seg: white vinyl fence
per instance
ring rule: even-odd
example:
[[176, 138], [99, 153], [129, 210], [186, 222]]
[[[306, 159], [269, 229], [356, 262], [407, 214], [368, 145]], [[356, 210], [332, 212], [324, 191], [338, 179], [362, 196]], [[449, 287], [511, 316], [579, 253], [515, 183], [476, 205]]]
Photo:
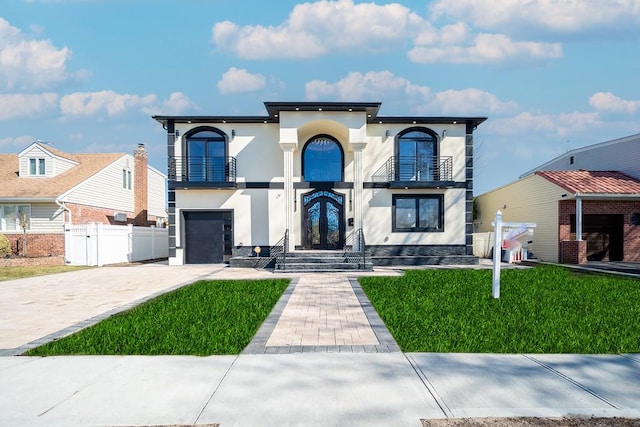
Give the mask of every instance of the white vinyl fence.
[[164, 228], [148, 227], [141, 227], [130, 225], [109, 225], [98, 223], [79, 225], [65, 225], [65, 257], [68, 264], [75, 265], [98, 266], [112, 264], [141, 261], [153, 259], [164, 258], [168, 257], [168, 230]]

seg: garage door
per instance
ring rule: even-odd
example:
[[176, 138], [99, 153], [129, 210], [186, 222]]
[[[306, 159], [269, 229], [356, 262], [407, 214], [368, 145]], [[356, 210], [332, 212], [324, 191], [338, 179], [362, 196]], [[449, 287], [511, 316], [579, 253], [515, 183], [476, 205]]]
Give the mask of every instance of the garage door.
[[185, 263], [190, 264], [197, 264], [220, 263], [224, 262], [225, 248], [230, 248], [232, 237], [232, 230], [231, 223], [232, 213], [229, 211], [194, 211], [190, 212], [183, 212], [184, 217], [185, 243], [184, 241], [185, 257]]

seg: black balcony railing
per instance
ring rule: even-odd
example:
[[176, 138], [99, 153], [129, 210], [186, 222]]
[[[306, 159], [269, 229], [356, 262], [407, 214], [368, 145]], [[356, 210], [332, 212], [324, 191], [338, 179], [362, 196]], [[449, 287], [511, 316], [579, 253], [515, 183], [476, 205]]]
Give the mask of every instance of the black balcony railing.
[[236, 184], [236, 159], [232, 157], [184, 156], [186, 157], [169, 157], [168, 162], [168, 180], [193, 183], [232, 184]]
[[417, 157], [407, 156], [392, 156], [380, 170], [375, 174], [374, 178], [386, 178], [386, 182], [429, 182], [452, 181], [453, 173], [453, 156], [447, 156]]

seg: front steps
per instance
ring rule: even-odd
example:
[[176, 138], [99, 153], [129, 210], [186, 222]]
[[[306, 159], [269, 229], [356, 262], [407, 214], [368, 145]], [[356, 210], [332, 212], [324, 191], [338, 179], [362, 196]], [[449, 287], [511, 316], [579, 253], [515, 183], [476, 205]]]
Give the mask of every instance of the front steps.
[[374, 266], [368, 259], [366, 263], [351, 261], [347, 258], [357, 258], [357, 254], [348, 252], [338, 251], [297, 251], [287, 253], [286, 258], [278, 257], [274, 267], [274, 271], [291, 273], [298, 272], [330, 272], [353, 271], [372, 271]]

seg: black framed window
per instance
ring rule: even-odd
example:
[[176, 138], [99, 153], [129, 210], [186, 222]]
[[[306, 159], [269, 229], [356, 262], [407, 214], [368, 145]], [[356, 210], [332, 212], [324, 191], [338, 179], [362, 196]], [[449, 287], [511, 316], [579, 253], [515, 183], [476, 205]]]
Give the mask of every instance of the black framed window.
[[434, 133], [428, 129], [418, 128], [413, 128], [402, 133], [398, 136], [396, 149], [397, 161], [396, 169], [397, 173], [396, 179], [402, 181], [431, 181], [436, 179], [437, 159], [437, 138]]
[[186, 161], [188, 177], [188, 181], [213, 182], [222, 182], [226, 181], [227, 171], [227, 165], [226, 157], [227, 149], [226, 145], [227, 139], [225, 135], [217, 130], [204, 128], [191, 133], [186, 136]]
[[343, 152], [339, 142], [328, 136], [316, 136], [307, 143], [303, 150], [303, 172], [304, 180], [308, 182], [339, 182], [343, 180]]
[[392, 231], [397, 232], [444, 232], [444, 199], [443, 195], [393, 195], [392, 202]]

